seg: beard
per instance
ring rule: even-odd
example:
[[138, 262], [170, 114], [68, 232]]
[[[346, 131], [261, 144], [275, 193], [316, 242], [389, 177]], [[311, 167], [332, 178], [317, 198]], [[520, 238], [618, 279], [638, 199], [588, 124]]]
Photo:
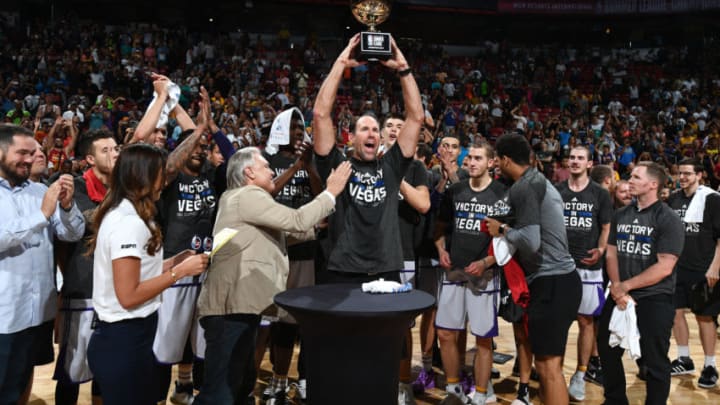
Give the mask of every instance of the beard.
[[[31, 165], [26, 164], [22, 163], [16, 163], [14, 168], [9, 163], [8, 165], [4, 156], [0, 161], [0, 174], [7, 180], [15, 186], [21, 184], [29, 178]], [[24, 174], [20, 173], [18, 169], [25, 167], [26, 169]]]

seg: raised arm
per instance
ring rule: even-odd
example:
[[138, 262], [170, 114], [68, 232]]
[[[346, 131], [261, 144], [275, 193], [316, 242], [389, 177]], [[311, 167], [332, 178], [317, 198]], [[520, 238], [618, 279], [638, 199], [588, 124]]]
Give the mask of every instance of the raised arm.
[[154, 90], [158, 95], [158, 96], [151, 108], [146, 112], [136, 128], [132, 138], [129, 143], [143, 142], [149, 137], [156, 128], [159, 119], [164, 105], [168, 98], [167, 85], [169, 81], [167, 77], [153, 73], [152, 77]]
[[314, 140], [314, 150], [317, 155], [323, 156], [327, 156], [335, 145], [335, 135], [333, 131], [333, 124], [331, 115], [333, 106], [335, 102], [338, 87], [341, 80], [344, 69], [358, 66], [362, 64], [352, 57], [352, 51], [356, 47], [360, 40], [360, 35], [356, 34], [350, 40], [346, 48], [343, 50], [334, 63], [328, 75], [324, 81], [319, 91], [315, 101], [313, 114]]
[[[202, 114], [198, 115], [198, 122], [192, 134], [188, 137], [169, 154], [166, 165], [166, 185], [170, 184], [177, 176], [181, 169], [189, 159], [199, 140], [203, 135], [207, 127], [207, 125]], [[201, 104], [205, 103], [207, 101], [202, 99]]]
[[392, 69], [396, 70], [400, 78], [405, 110], [405, 121], [401, 130], [398, 136], [397, 142], [405, 158], [413, 158], [423, 123], [425, 117], [419, 90], [407, 61], [393, 38], [391, 44], [393, 54], [392, 58], [386, 61], [380, 61], [383, 65]]

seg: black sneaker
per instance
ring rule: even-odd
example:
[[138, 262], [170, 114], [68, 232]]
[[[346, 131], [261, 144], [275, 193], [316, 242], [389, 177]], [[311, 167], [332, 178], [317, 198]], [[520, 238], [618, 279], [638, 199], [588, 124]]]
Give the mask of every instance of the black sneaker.
[[716, 368], [712, 366], [706, 366], [702, 371], [700, 377], [698, 381], [698, 386], [702, 388], [712, 388], [717, 385], [718, 377], [718, 372]]
[[671, 375], [676, 376], [690, 374], [694, 373], [695, 369], [693, 361], [688, 357], [680, 357], [672, 361], [671, 366]]
[[598, 366], [589, 366], [585, 374], [584, 381], [592, 383], [603, 387], [603, 375], [602, 368]]

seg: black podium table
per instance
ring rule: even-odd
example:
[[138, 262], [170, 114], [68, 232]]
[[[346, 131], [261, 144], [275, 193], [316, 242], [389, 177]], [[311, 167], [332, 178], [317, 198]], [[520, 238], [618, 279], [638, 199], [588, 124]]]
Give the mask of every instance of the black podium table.
[[362, 292], [359, 285], [343, 284], [324, 285], [292, 289], [278, 294], [274, 298], [275, 303], [293, 315], [299, 324], [303, 340], [303, 348], [306, 364], [310, 405], [368, 405], [397, 405], [399, 361], [401, 357], [404, 337], [414, 317], [434, 304], [434, 298], [425, 292], [414, 290], [406, 293], [386, 294], [371, 294]]

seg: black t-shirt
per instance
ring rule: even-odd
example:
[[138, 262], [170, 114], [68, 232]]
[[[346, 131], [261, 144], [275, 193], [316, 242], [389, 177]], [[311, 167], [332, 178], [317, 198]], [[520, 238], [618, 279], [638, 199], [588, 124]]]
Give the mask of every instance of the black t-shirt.
[[214, 187], [214, 175], [215, 169], [207, 163], [203, 168], [199, 176], [193, 176], [180, 172], [175, 180], [164, 189], [159, 202], [159, 222], [162, 226], [164, 238], [163, 247], [165, 258], [171, 257], [187, 249], [192, 249], [199, 252], [212, 250], [212, 237], [213, 219], [217, 205], [217, 201]]
[[694, 195], [686, 196], [683, 190], [679, 190], [670, 196], [667, 203], [678, 215], [681, 219], [685, 228], [685, 240], [684, 247], [676, 266], [678, 270], [706, 273], [711, 263], [715, 252], [716, 241], [720, 235], [720, 194], [714, 193], [707, 195], [702, 223], [688, 223], [684, 222], [685, 213]]
[[[608, 244], [617, 246], [617, 256], [620, 281], [625, 281], [641, 273], [657, 262], [657, 254], [664, 253], [679, 256], [683, 248], [684, 239], [682, 222], [676, 213], [664, 203], [659, 201], [639, 212], [635, 202], [616, 211], [612, 220]], [[636, 299], [659, 294], [674, 294], [676, 272], [673, 273], [654, 285], [631, 291], [631, 296]]]
[[[403, 196], [399, 192], [399, 226], [404, 260], [412, 262], [415, 258], [416, 252], [422, 240], [425, 220], [425, 216], [417, 211], [408, 203], [404, 200]], [[427, 187], [428, 178], [427, 171], [421, 161], [413, 160], [410, 165], [405, 175], [404, 180], [413, 187], [423, 186]]]
[[[276, 195], [275, 200], [284, 205], [293, 208], [299, 208], [311, 201], [314, 197], [311, 189], [309, 175], [306, 169], [303, 168], [297, 171], [293, 177], [286, 183], [282, 190]], [[288, 256], [290, 260], [310, 260], [314, 258], [316, 246], [316, 241], [310, 241], [288, 246]], [[268, 155], [265, 156], [277, 178], [295, 163], [295, 158], [279, 152], [272, 156]]]
[[469, 179], [452, 185], [446, 192], [439, 211], [438, 220], [448, 224], [449, 233], [446, 237], [446, 243], [453, 267], [463, 268], [472, 262], [487, 256], [487, 249], [493, 238], [488, 234], [481, 231], [481, 223], [487, 217], [497, 217], [506, 213], [505, 204], [500, 202], [504, 199], [506, 192], [505, 186], [493, 180], [484, 190], [477, 192], [470, 187]]
[[[63, 271], [63, 275], [62, 296], [65, 298], [80, 299], [88, 299], [92, 298], [93, 283], [93, 255], [85, 256], [87, 248], [86, 243], [93, 232], [90, 224], [86, 224], [84, 237], [81, 241], [72, 243], [64, 242], [58, 242], [62, 247], [61, 251], [63, 252], [65, 261]], [[75, 191], [74, 196], [75, 203], [80, 211], [84, 214], [88, 211], [93, 210], [99, 205], [89, 198], [85, 179], [82, 176], [74, 177], [74, 187]]]
[[[400, 240], [398, 214], [399, 199], [397, 197], [401, 180], [404, 176], [413, 158], [404, 158], [397, 144], [392, 147], [379, 159], [367, 162], [351, 158], [352, 172], [349, 182], [336, 201], [336, 212], [329, 217], [329, 240], [330, 246], [327, 269], [332, 271], [358, 273], [378, 273], [401, 270], [403, 266], [402, 248]], [[321, 179], [327, 179], [332, 169], [347, 159], [334, 147], [328, 156], [316, 156], [316, 163]]]
[[592, 181], [580, 192], [571, 191], [567, 179], [556, 186], [562, 198], [564, 206], [564, 222], [567, 233], [569, 250], [578, 268], [598, 270], [602, 268], [603, 259], [590, 266], [581, 263], [582, 259], [588, 257], [588, 251], [597, 247], [602, 225], [609, 224], [612, 218], [613, 211], [609, 193], [599, 185]]

